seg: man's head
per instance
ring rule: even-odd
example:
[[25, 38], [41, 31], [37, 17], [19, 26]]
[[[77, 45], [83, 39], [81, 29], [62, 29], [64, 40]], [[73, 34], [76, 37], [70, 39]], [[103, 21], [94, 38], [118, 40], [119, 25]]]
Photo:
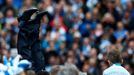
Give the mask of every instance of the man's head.
[[50, 73], [50, 75], [79, 75], [79, 72], [76, 66], [75, 65], [66, 63], [64, 66], [54, 66]]
[[109, 64], [122, 63], [123, 63], [123, 60], [121, 54], [119, 50], [111, 50], [111, 51], [107, 53], [107, 59]]
[[32, 70], [29, 70], [25, 71], [26, 75], [36, 75], [34, 71]]

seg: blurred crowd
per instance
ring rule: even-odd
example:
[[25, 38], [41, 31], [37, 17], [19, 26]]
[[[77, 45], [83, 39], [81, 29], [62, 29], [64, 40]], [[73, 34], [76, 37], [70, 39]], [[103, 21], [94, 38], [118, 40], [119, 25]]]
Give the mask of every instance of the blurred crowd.
[[[130, 75], [134, 75], [134, 20], [134, 1], [132, 0], [0, 0], [0, 53], [3, 57], [3, 61], [6, 61], [10, 63], [10, 60], [14, 59], [17, 55], [17, 35], [19, 31], [17, 17], [20, 15], [27, 9], [34, 7], [38, 8], [40, 11], [44, 11], [44, 10], [49, 12], [49, 16], [43, 16], [41, 23], [40, 32], [39, 36], [41, 41], [42, 53], [44, 54], [45, 60], [45, 64], [44, 66], [48, 72], [52, 72], [51, 71], [54, 65], [62, 65], [66, 63], [75, 64], [80, 71], [85, 72], [89, 75], [102, 75], [103, 70], [107, 68], [109, 66], [107, 62], [105, 61], [106, 57], [106, 52], [111, 51], [109, 50], [116, 49], [121, 50], [124, 61], [123, 66], [132, 74]], [[2, 64], [6, 65], [5, 63]]]

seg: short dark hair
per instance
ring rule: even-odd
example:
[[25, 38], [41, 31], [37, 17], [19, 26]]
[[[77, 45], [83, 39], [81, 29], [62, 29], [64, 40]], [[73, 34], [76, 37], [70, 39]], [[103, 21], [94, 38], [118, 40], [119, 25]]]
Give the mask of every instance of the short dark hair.
[[34, 71], [32, 70], [27, 70], [25, 71], [26, 75], [36, 75]]
[[48, 75], [50, 74], [46, 71], [41, 71], [36, 74], [37, 75]]
[[122, 60], [123, 60], [121, 54], [120, 50], [112, 50], [108, 52], [107, 55], [107, 60], [109, 60], [112, 64], [117, 63], [123, 63]]

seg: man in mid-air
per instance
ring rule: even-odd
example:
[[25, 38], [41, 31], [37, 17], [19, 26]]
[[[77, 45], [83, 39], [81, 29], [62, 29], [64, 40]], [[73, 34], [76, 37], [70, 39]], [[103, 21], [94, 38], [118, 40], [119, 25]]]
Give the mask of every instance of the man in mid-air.
[[[48, 12], [45, 11], [41, 12], [36, 12], [39, 10], [36, 8], [32, 8], [30, 9], [29, 9], [25, 11], [24, 12], [18, 19], [19, 23], [19, 29], [18, 40], [17, 44], [18, 52], [22, 57], [22, 58], [27, 60], [31, 62], [32, 64], [32, 69], [36, 72], [38, 72], [44, 70], [44, 60], [40, 45], [39, 34], [40, 22], [43, 16], [47, 14]], [[31, 19], [31, 17], [35, 12], [36, 14], [36, 15], [34, 19]]]

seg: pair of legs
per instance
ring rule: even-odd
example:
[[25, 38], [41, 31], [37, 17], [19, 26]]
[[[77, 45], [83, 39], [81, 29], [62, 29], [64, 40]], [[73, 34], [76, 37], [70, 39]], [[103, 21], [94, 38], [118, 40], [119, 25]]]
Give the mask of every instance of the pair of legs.
[[20, 28], [18, 36], [18, 40], [17, 44], [18, 52], [23, 58], [24, 59], [26, 59], [30, 61], [31, 63], [32, 61], [32, 69], [36, 71], [37, 72], [43, 70], [44, 70], [44, 59], [41, 49], [39, 37], [39, 33], [40, 21], [43, 15], [44, 15], [48, 12], [44, 12], [38, 13], [36, 17], [34, 17], [36, 18], [31, 20], [31, 18], [30, 20], [31, 15], [37, 11], [37, 9], [30, 9], [28, 10], [27, 10], [23, 13], [21, 17], [20, 16], [18, 20], [19, 22], [19, 28]]

